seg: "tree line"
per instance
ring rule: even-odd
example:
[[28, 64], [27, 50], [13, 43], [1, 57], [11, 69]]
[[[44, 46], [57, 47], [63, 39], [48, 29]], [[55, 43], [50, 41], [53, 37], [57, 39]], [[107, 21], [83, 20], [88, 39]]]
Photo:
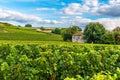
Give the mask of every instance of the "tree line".
[[[52, 33], [59, 34], [61, 34], [64, 41], [72, 41], [72, 35], [76, 33], [82, 32], [83, 33], [83, 38], [85, 43], [90, 43], [105, 44], [120, 44], [120, 28], [119, 26], [114, 29], [111, 31], [106, 30], [104, 26], [98, 22], [91, 22], [87, 25], [86, 25], [84, 30], [82, 31], [82, 30], [79, 26], [73, 25], [75, 26], [71, 26], [68, 28], [56, 28], [52, 30]], [[32, 27], [32, 25], [30, 24], [26, 24], [25, 27]], [[44, 27], [41, 27], [41, 29], [44, 29]]]
[[85, 42], [90, 43], [94, 43], [109, 44], [120, 44], [120, 27], [117, 27], [111, 31], [106, 30], [104, 26], [98, 22], [93, 22], [95, 23], [92, 22], [90, 23], [86, 26], [84, 30], [84, 34], [83, 39], [84, 37]]
[[72, 41], [72, 35], [76, 33], [82, 32], [83, 33], [83, 38], [85, 43], [90, 43], [105, 44], [120, 44], [120, 27], [117, 27], [111, 31], [106, 30], [104, 26], [98, 22], [93, 22], [89, 23], [88, 25], [86, 25], [84, 30], [82, 31], [82, 29], [80, 27], [76, 26], [72, 26], [68, 28], [61, 28], [63, 29], [55, 28], [52, 32], [54, 33], [63, 35], [62, 36], [64, 41]]

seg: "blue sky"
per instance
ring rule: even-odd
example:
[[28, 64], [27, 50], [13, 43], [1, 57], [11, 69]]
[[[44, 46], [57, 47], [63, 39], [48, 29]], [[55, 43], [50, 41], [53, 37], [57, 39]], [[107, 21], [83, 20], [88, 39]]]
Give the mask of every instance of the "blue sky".
[[0, 0], [0, 22], [9, 22], [16, 25], [24, 25], [28, 23], [29, 23], [36, 27], [44, 26], [45, 27], [68, 27], [72, 25], [76, 25], [84, 28], [84, 26], [88, 24], [90, 22], [98, 22], [102, 23], [105, 27], [106, 29], [111, 30], [115, 28], [116, 26], [120, 26], [120, 22], [119, 24], [120, 18], [120, 0]]

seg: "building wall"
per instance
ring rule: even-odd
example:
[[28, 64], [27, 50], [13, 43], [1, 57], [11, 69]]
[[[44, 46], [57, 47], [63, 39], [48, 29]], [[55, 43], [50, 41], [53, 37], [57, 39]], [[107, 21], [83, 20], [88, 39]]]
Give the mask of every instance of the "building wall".
[[72, 42], [78, 42], [83, 43], [84, 41], [82, 38], [82, 36], [74, 36], [73, 34], [72, 38]]

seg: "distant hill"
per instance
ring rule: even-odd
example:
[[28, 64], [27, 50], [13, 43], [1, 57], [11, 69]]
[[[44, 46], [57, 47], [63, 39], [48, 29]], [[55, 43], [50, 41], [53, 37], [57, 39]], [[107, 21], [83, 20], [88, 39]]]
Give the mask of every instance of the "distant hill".
[[0, 25], [11, 26], [15, 26], [12, 24], [4, 22], [0, 22]]
[[61, 41], [62, 40], [61, 35], [51, 34], [53, 33], [40, 32], [36, 31], [36, 28], [32, 28], [20, 27], [7, 23], [0, 22], [0, 40], [23, 40], [38, 41]]

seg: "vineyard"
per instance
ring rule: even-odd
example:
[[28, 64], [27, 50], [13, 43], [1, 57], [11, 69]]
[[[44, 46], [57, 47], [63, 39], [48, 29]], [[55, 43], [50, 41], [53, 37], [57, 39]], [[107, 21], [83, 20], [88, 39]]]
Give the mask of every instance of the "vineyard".
[[111, 45], [95, 45], [91, 44], [87, 45], [83, 44], [78, 45], [76, 44], [71, 45], [59, 44], [49, 44], [45, 43], [41, 44], [34, 44], [36, 43], [31, 44], [25, 43], [27, 44], [22, 43], [18, 44], [12, 44], [8, 43], [10, 44], [0, 44], [0, 80], [120, 80], [120, 48], [119, 46]]

